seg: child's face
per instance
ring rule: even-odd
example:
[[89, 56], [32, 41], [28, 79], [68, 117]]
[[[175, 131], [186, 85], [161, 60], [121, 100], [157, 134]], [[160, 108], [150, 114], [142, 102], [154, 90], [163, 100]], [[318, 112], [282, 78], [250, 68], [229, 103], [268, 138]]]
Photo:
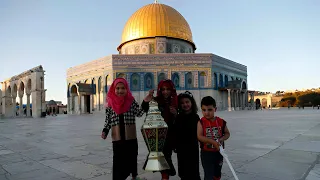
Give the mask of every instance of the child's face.
[[161, 89], [162, 96], [165, 98], [167, 98], [171, 96], [171, 91], [167, 86], [163, 86]]
[[205, 106], [207, 105], [202, 105], [201, 107], [203, 116], [207, 119], [210, 120], [212, 120], [214, 118], [214, 114], [216, 110], [215, 106], [214, 108], [213, 105]]
[[127, 94], [127, 90], [124, 85], [123, 83], [118, 83], [115, 88], [115, 94], [120, 97], [122, 97], [126, 95]]
[[193, 109], [190, 108], [192, 108], [192, 104], [189, 98], [182, 98], [180, 101], [180, 103], [181, 107], [184, 112], [189, 112]]

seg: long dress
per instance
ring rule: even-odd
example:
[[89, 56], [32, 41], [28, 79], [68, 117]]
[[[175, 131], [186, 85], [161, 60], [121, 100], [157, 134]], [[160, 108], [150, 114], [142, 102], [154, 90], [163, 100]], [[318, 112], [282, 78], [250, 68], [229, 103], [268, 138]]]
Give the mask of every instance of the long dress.
[[200, 119], [198, 115], [194, 113], [188, 114], [182, 114], [180, 113], [177, 117], [174, 126], [175, 137], [177, 157], [178, 161], [178, 172], [179, 176], [182, 180], [189, 179], [196, 180], [200, 180], [199, 169], [199, 145], [197, 137], [197, 124]]

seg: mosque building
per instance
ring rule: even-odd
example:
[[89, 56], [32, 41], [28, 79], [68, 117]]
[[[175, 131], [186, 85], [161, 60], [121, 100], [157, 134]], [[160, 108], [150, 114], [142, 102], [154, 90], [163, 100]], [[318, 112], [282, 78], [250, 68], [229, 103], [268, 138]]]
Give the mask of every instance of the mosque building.
[[150, 89], [156, 89], [159, 81], [166, 79], [171, 79], [179, 93], [187, 90], [191, 92], [199, 105], [202, 97], [206, 96], [210, 96], [214, 97], [217, 103], [218, 110], [226, 110], [230, 111], [235, 110], [245, 109], [248, 105], [247, 76], [247, 67], [243, 65], [211, 53], [195, 53], [196, 49], [196, 44], [194, 43], [191, 29], [188, 23], [182, 15], [175, 9], [167, 5], [156, 2], [145, 6], [136, 11], [129, 19], [126, 23], [123, 30], [121, 42], [117, 48], [119, 54], [114, 54], [76, 66], [72, 67], [67, 70], [67, 78], [68, 114], [83, 114], [103, 111], [106, 103], [106, 95], [110, 86], [115, 78], [120, 77], [127, 79], [131, 90], [137, 101], [141, 103], [143, 99]]

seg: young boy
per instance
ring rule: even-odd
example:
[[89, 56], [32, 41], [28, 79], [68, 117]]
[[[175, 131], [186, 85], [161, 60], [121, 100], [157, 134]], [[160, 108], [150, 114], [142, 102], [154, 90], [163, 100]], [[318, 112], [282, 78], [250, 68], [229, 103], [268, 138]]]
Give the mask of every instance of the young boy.
[[223, 162], [223, 158], [219, 151], [219, 147], [220, 143], [224, 148], [224, 141], [230, 137], [230, 133], [226, 125], [226, 121], [214, 115], [216, 111], [216, 102], [211, 96], [207, 96], [202, 99], [201, 103], [201, 107], [203, 116], [199, 122], [198, 121], [197, 135], [201, 145], [201, 157], [202, 165], [204, 169], [204, 180], [220, 180], [221, 176], [221, 171]]

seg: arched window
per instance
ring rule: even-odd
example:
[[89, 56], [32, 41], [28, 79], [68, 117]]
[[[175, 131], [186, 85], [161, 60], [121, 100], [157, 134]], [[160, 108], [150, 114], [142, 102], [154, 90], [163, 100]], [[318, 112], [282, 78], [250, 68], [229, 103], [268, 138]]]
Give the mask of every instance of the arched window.
[[178, 73], [174, 73], [172, 76], [172, 80], [175, 86], [175, 88], [179, 88], [180, 86], [179, 82], [180, 83], [179, 73], [178, 75]]
[[160, 81], [165, 79], [166, 77], [164, 73], [160, 73], [158, 76], [158, 82], [160, 82]]
[[122, 78], [126, 79], [126, 75], [123, 73], [119, 73], [117, 76], [117, 78]]
[[133, 73], [131, 76], [130, 84], [131, 86], [131, 90], [134, 91], [139, 91], [140, 89], [140, 75], [136, 73]]
[[224, 78], [225, 83], [225, 87], [229, 86], [228, 85], [228, 76], [226, 74]]
[[190, 89], [193, 88], [193, 79], [192, 74], [193, 73], [189, 72], [185, 75], [185, 87], [186, 89]]
[[247, 86], [245, 81], [243, 81], [242, 84], [242, 89], [247, 89]]
[[221, 73], [219, 76], [219, 87], [223, 87], [223, 75]]
[[146, 73], [144, 77], [144, 86], [145, 90], [149, 90], [154, 88], [154, 81], [153, 74], [151, 73]]
[[206, 77], [206, 73], [205, 72], [201, 72], [199, 75], [199, 84], [200, 88], [201, 88], [205, 87]]
[[218, 78], [216, 73], [214, 73], [214, 89], [217, 89], [218, 87]]

